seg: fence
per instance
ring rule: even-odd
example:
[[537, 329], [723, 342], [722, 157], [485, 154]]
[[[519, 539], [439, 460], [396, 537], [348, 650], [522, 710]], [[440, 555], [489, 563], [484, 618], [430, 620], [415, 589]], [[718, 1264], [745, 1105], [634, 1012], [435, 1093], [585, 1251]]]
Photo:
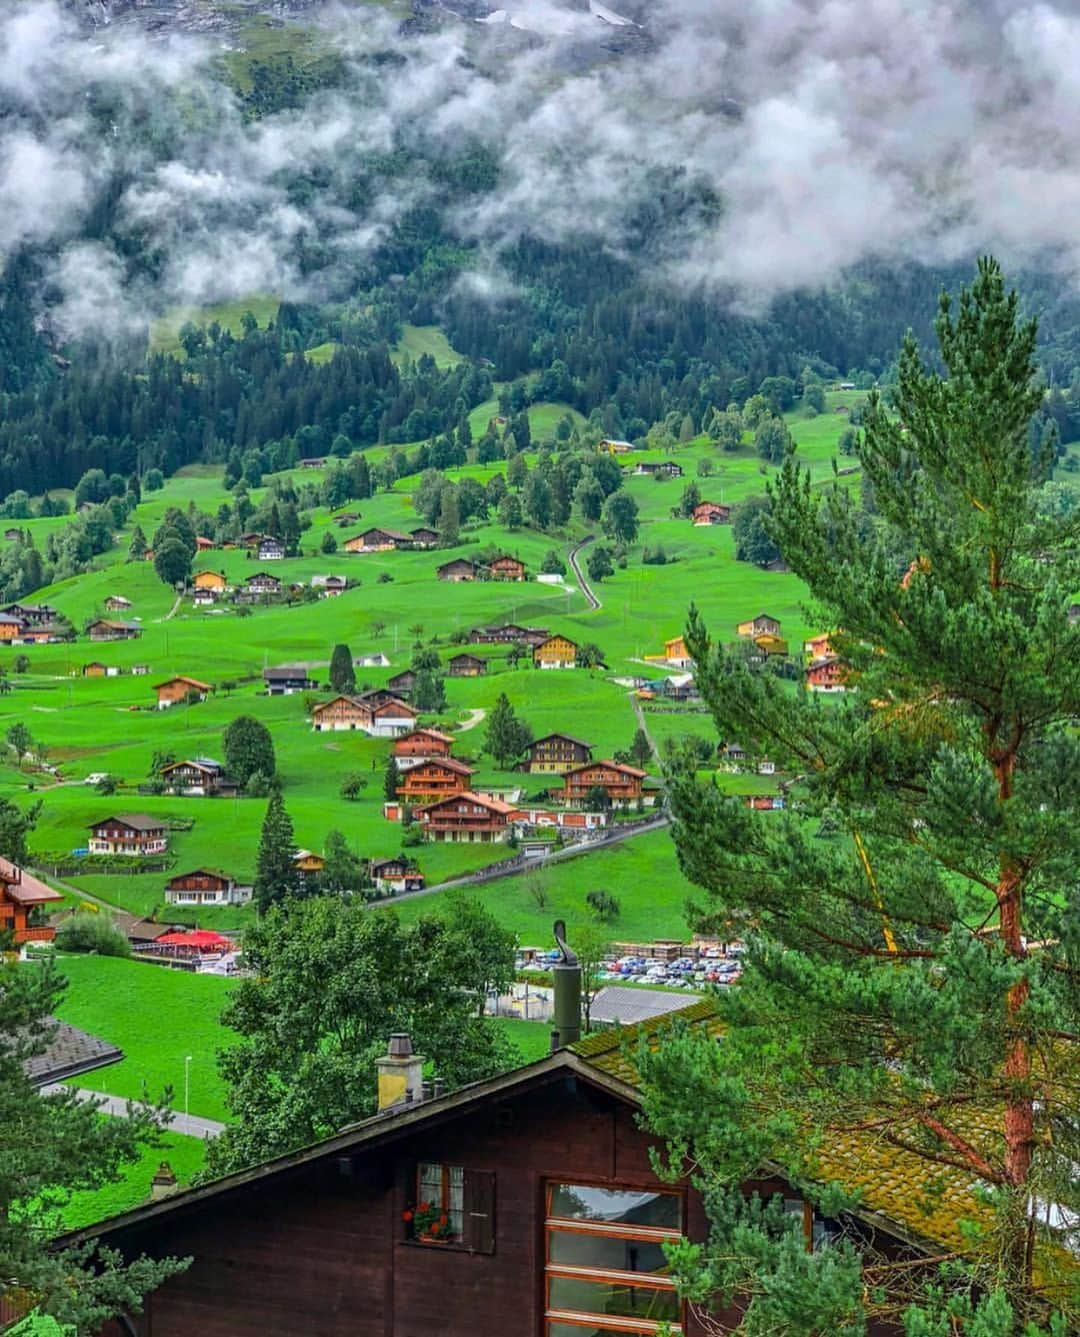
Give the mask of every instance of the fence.
[[125, 858], [123, 863], [106, 859], [100, 863], [92, 856], [74, 861], [56, 861], [38, 856], [32, 860], [32, 866], [36, 871], [46, 873], [57, 878], [61, 878], [97, 873], [111, 875], [115, 874], [132, 876], [166, 871], [175, 865], [175, 859], [142, 861], [138, 859]]

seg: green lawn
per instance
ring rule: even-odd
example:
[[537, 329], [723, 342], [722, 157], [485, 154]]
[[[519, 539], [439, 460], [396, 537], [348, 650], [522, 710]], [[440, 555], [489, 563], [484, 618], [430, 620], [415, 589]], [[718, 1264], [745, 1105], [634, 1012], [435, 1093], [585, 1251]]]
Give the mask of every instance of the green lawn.
[[206, 326], [215, 322], [238, 338], [242, 333], [242, 319], [246, 312], [254, 316], [259, 326], [264, 328], [276, 317], [280, 304], [279, 299], [262, 295], [254, 294], [234, 301], [203, 307], [176, 308], [159, 319], [151, 329], [150, 344], [151, 351], [165, 353], [181, 358], [185, 356], [179, 340], [179, 331], [186, 322]]
[[407, 359], [416, 362], [422, 355], [431, 355], [439, 369], [444, 369], [457, 365], [467, 359], [452, 347], [443, 331], [436, 326], [418, 326], [406, 324], [403, 328], [402, 336], [392, 352], [392, 359], [399, 364]]
[[70, 1230], [95, 1223], [132, 1209], [148, 1200], [152, 1178], [161, 1162], [167, 1162], [181, 1184], [187, 1184], [205, 1163], [205, 1143], [200, 1139], [166, 1131], [161, 1137], [160, 1144], [145, 1148], [138, 1160], [126, 1166], [119, 1181], [98, 1189], [76, 1193], [61, 1213], [64, 1229]]

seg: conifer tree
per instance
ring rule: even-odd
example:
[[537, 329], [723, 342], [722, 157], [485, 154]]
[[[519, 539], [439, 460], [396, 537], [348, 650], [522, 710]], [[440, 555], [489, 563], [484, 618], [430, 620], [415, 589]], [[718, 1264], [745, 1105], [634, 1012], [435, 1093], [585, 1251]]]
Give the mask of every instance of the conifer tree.
[[505, 693], [501, 693], [489, 716], [485, 735], [484, 750], [493, 757], [499, 767], [504, 769], [512, 764], [532, 741], [532, 731], [525, 722], [517, 718], [513, 707]]
[[275, 789], [270, 796], [261, 831], [253, 891], [253, 898], [260, 916], [270, 908], [298, 890], [298, 879], [294, 856], [296, 849], [294, 842], [292, 822], [284, 806], [280, 790]]
[[[712, 641], [701, 618], [692, 610], [686, 639], [720, 738], [739, 738], [752, 754], [787, 756], [800, 775], [787, 811], [758, 815], [685, 769], [671, 778], [674, 833], [683, 870], [706, 892], [699, 913], [715, 925], [744, 926], [751, 942], [743, 981], [720, 1002], [728, 1026], [724, 1045], [683, 1035], [646, 1066], [650, 1123], [680, 1157], [690, 1152], [709, 1187], [714, 1236], [706, 1255], [687, 1262], [683, 1280], [752, 1296], [746, 1331], [862, 1333], [870, 1315], [904, 1320], [906, 1333], [1033, 1333], [1056, 1305], [1067, 1311], [1062, 1333], [1079, 1321], [1058, 1271], [1069, 1254], [1046, 1246], [1048, 1213], [1066, 1247], [1080, 1204], [1080, 769], [1080, 628], [1067, 622], [1068, 599], [1080, 586], [1076, 522], [1038, 514], [1034, 490], [1047, 461], [1032, 458], [1028, 425], [1044, 399], [1034, 363], [1035, 323], [1022, 323], [996, 263], [986, 259], [955, 307], [944, 295], [936, 327], [944, 376], [926, 366], [912, 336], [904, 342], [892, 405], [872, 396], [856, 452], [873, 492], [877, 517], [871, 522], [846, 487], [814, 488], [796, 458], [787, 461], [771, 494], [770, 530], [789, 564], [810, 588], [848, 690], [827, 700], [754, 673]], [[814, 1135], [824, 1150], [863, 1135], [906, 1168], [908, 1206], [926, 1214], [926, 1237], [950, 1239], [965, 1262], [931, 1278], [942, 1290], [931, 1302], [926, 1272], [875, 1259], [870, 1286], [851, 1243], [838, 1241], [809, 1255], [793, 1245], [792, 1225], [744, 1200], [737, 1185], [769, 1160], [832, 1216], [839, 1206], [815, 1163]], [[942, 1305], [982, 1319], [946, 1324]]]
[[329, 679], [331, 687], [334, 691], [341, 693], [351, 693], [356, 687], [353, 659], [350, 649], [347, 645], [339, 643], [333, 649], [329, 667]]

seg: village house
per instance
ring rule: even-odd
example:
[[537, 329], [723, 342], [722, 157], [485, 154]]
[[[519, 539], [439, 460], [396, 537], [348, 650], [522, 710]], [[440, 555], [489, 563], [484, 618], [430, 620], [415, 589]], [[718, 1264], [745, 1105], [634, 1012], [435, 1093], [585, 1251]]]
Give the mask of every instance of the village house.
[[520, 582], [526, 580], [526, 568], [524, 563], [517, 558], [507, 555], [503, 555], [490, 562], [487, 567], [490, 579], [498, 581], [505, 581]]
[[0, 641], [15, 641], [23, 636], [24, 622], [22, 618], [13, 614], [0, 614]]
[[674, 478], [682, 477], [684, 472], [682, 466], [671, 460], [658, 462], [646, 461], [637, 463], [632, 472], [636, 476], [644, 476]]
[[261, 673], [268, 695], [288, 695], [296, 692], [315, 689], [319, 684], [305, 665], [291, 664], [265, 668]]
[[648, 663], [659, 663], [676, 668], [693, 668], [694, 662], [690, 655], [683, 636], [678, 636], [664, 641], [664, 650], [662, 655], [650, 655], [645, 657]]
[[[106, 1245], [128, 1257], [190, 1256], [193, 1264], [147, 1296], [144, 1313], [107, 1326], [99, 1336], [291, 1337], [316, 1331], [320, 1337], [472, 1337], [481, 1332], [507, 1337], [645, 1337], [666, 1327], [673, 1337], [698, 1337], [736, 1329], [740, 1313], [680, 1302], [663, 1245], [683, 1239], [705, 1244], [710, 1227], [705, 1202], [691, 1181], [656, 1176], [657, 1141], [642, 1127], [638, 1047], [655, 1044], [673, 1025], [670, 1015], [577, 1038], [575, 1031], [556, 1036], [554, 1053], [447, 1094], [424, 1084], [424, 1061], [405, 1034], [394, 1034], [377, 1066], [378, 1114], [303, 1149], [155, 1200], [59, 1239], [60, 1246]], [[965, 1224], [989, 1218], [969, 1174], [946, 1165], [931, 1167], [915, 1152], [886, 1144], [875, 1132], [857, 1132], [823, 1142], [814, 1154], [822, 1180], [848, 1188], [853, 1205], [837, 1217], [824, 1216], [767, 1166], [742, 1182], [742, 1195], [776, 1203], [800, 1224], [808, 1254], [820, 1240], [844, 1237], [873, 1257], [903, 1264], [966, 1252]], [[706, 998], [673, 1015], [705, 1038], [721, 1035], [714, 1001]], [[895, 1335], [895, 1323], [871, 1317], [865, 1337]]]
[[119, 676], [119, 667], [107, 665], [100, 661], [92, 661], [82, 666], [81, 673], [83, 677], [96, 677]]
[[781, 629], [781, 622], [767, 614], [760, 614], [750, 620], [738, 624], [736, 630], [739, 637], [755, 640], [764, 635], [779, 636]]
[[698, 526], [706, 526], [730, 523], [732, 506], [710, 501], [702, 501], [695, 506], [690, 514], [693, 525]]
[[773, 656], [778, 656], [782, 657], [788, 655], [788, 642], [782, 637], [767, 633], [753, 637], [753, 643], [766, 657]]
[[354, 667], [389, 667], [391, 662], [387, 655], [382, 652], [368, 652], [354, 657], [353, 661]]
[[316, 877], [323, 872], [325, 865], [325, 858], [318, 853], [305, 849], [297, 849], [293, 855], [293, 862], [301, 884], [308, 878]]
[[192, 595], [192, 602], [195, 607], [206, 607], [211, 606], [216, 603], [218, 595], [214, 589], [199, 587], [193, 590]]
[[[113, 641], [138, 638], [142, 633], [142, 626], [137, 622], [106, 619], [102, 618], [91, 622], [87, 628], [89, 639], [93, 642]], [[0, 626], [0, 638], [4, 635]]]
[[447, 664], [447, 672], [449, 677], [472, 677], [484, 675], [487, 670], [487, 661], [480, 657], [463, 651], [451, 657]]
[[109, 595], [105, 601], [104, 606], [107, 611], [123, 612], [132, 607], [132, 602], [124, 596], [118, 595]]
[[21, 529], [17, 527], [9, 527], [4, 530], [4, 536], [5, 540], [10, 542], [21, 541], [23, 537], [23, 533]]
[[91, 834], [88, 844], [89, 853], [102, 855], [149, 856], [165, 853], [168, 847], [168, 831], [164, 821], [144, 814], [123, 814], [92, 823], [90, 827]]
[[683, 673], [666, 678], [662, 685], [662, 694], [670, 700], [681, 701], [687, 701], [699, 699], [700, 694], [692, 673]]
[[475, 768], [448, 756], [423, 760], [403, 771], [397, 791], [398, 798], [411, 805], [429, 803], [446, 795], [462, 793], [469, 789], [469, 779], [475, 772]]
[[194, 573], [193, 584], [196, 591], [203, 590], [218, 594], [225, 591], [228, 583], [225, 575], [221, 572], [210, 570], [205, 570]]
[[535, 740], [527, 748], [527, 758], [521, 768], [532, 774], [563, 773], [589, 762], [592, 757], [592, 745], [565, 733], [554, 732]]
[[217, 546], [214, 540], [209, 537], [200, 535], [196, 537], [196, 548], [199, 553], [213, 550]]
[[541, 669], [576, 668], [578, 647], [576, 643], [564, 636], [557, 634], [549, 637], [535, 647], [533, 651], [533, 661], [535, 666]]
[[298, 467], [306, 470], [319, 469], [325, 467], [327, 462], [326, 457], [308, 457], [299, 460]]
[[[200, 757], [174, 762], [162, 767], [159, 773], [165, 792], [184, 796], [207, 797], [217, 796], [222, 791], [224, 770], [222, 764], [211, 758]], [[231, 791], [235, 793], [235, 786], [229, 786]]]
[[268, 536], [260, 540], [257, 547], [257, 557], [258, 561], [279, 560], [285, 559], [286, 554], [286, 546], [284, 542], [276, 537]]
[[803, 651], [808, 660], [814, 660], [833, 655], [834, 651], [831, 644], [830, 633], [821, 633], [803, 642]]
[[814, 692], [831, 693], [844, 692], [850, 667], [837, 656], [829, 654], [811, 661], [807, 666], [805, 674], [805, 681], [807, 689]]
[[347, 587], [347, 580], [344, 576], [332, 575], [316, 575], [311, 578], [311, 586], [319, 591], [319, 595], [323, 598], [336, 597], [344, 593]]
[[624, 440], [605, 438], [598, 443], [596, 448], [598, 453], [613, 455], [620, 455], [632, 452], [634, 448], [632, 443]]
[[213, 689], [212, 685], [187, 676], [176, 676], [156, 685], [153, 689], [157, 694], [157, 709], [164, 709], [188, 700], [194, 695], [201, 703]]
[[414, 861], [400, 855], [388, 858], [373, 860], [368, 864], [368, 872], [375, 889], [382, 894], [400, 893], [420, 890], [425, 886], [424, 878]]
[[466, 843], [496, 843], [504, 841], [509, 834], [516, 811], [513, 806], [497, 799], [484, 797], [466, 790], [418, 809], [414, 815], [427, 839], [439, 842]]
[[10, 933], [15, 948], [27, 942], [51, 942], [56, 934], [54, 928], [38, 921], [47, 912], [46, 908], [64, 900], [63, 896], [10, 861], [0, 858], [0, 933]]
[[244, 905], [250, 902], [253, 890], [252, 886], [238, 883], [233, 877], [215, 870], [200, 868], [173, 877], [165, 884], [164, 899], [167, 904], [179, 906], [205, 906]]
[[266, 572], [256, 572], [248, 578], [245, 584], [245, 592], [250, 596], [264, 596], [281, 594], [282, 582], [278, 577]]
[[317, 705], [312, 710], [312, 728], [316, 731], [327, 731], [362, 730], [370, 719], [370, 711], [361, 707], [355, 698], [345, 695], [339, 695], [331, 700]]
[[411, 536], [396, 530], [380, 528], [371, 528], [346, 540], [343, 546], [344, 551], [351, 554], [361, 554], [412, 547]]
[[408, 531], [414, 548], [423, 550], [434, 548], [440, 541], [440, 533], [435, 529], [424, 526], [420, 526]]
[[59, 619], [60, 615], [58, 610], [53, 606], [46, 604], [36, 604], [13, 602], [0, 609], [0, 614], [19, 618], [25, 627], [38, 627], [51, 625]]
[[550, 632], [547, 628], [529, 627], [513, 624], [503, 624], [502, 626], [473, 629], [469, 638], [472, 644], [510, 644], [523, 643], [534, 648], [545, 641], [550, 637]]
[[453, 741], [453, 737], [434, 729], [423, 728], [416, 729], [394, 740], [392, 754], [400, 771], [416, 765], [425, 760], [450, 757]]
[[150, 673], [150, 665], [143, 663], [139, 663], [131, 665], [130, 672], [133, 676], [148, 676]]
[[408, 669], [391, 676], [387, 681], [386, 688], [398, 698], [407, 700], [415, 688], [418, 674], [413, 669]]
[[592, 791], [598, 788], [603, 790], [613, 807], [626, 807], [643, 798], [642, 782], [647, 774], [644, 770], [611, 760], [601, 760], [577, 766], [562, 775], [563, 788], [561, 799], [567, 806], [581, 807], [586, 805]]
[[391, 737], [411, 731], [418, 714], [409, 705], [386, 691], [367, 693], [359, 697], [341, 695], [328, 702], [315, 706], [312, 712], [312, 726], [315, 731], [359, 730], [376, 737]]
[[439, 580], [454, 582], [469, 582], [478, 579], [480, 569], [477, 564], [463, 558], [456, 558], [437, 567], [436, 574]]

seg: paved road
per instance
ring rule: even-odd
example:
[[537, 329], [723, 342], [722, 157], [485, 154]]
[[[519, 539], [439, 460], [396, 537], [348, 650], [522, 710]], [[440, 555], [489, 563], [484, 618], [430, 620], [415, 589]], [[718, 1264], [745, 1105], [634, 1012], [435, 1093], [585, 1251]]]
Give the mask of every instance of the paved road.
[[[172, 1110], [173, 1119], [169, 1126], [169, 1131], [206, 1139], [215, 1137], [224, 1131], [225, 1127], [223, 1123], [193, 1115], [186, 1115], [181, 1111]], [[83, 1100], [92, 1100], [98, 1102], [103, 1113], [116, 1117], [127, 1117], [129, 1103], [126, 1099], [81, 1088], [76, 1088], [77, 1096]], [[55, 1083], [42, 1088], [45, 1093], [65, 1089], [63, 1084]]]
[[568, 555], [569, 563], [578, 581], [582, 592], [591, 609], [596, 610], [602, 606], [601, 602], [595, 594], [586, 579], [578, 562], [578, 554], [587, 546], [595, 541], [595, 536], [591, 535], [582, 540], [571, 549]]
[[456, 731], [458, 733], [467, 731], [472, 729], [479, 725], [485, 718], [487, 713], [485, 709], [481, 708], [473, 708], [468, 712], [470, 717], [467, 721], [457, 726]]

